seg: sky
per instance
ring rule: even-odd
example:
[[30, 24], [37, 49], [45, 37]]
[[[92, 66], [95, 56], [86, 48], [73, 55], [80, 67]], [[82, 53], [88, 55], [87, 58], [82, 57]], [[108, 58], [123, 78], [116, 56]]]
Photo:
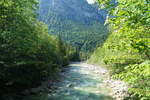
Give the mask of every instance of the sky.
[[88, 0], [86, 1], [90, 4], [93, 4], [95, 0]]

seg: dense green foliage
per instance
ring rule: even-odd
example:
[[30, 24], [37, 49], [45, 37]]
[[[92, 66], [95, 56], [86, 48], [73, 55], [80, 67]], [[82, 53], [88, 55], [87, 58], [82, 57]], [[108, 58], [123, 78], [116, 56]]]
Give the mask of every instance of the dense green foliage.
[[[86, 0], [60, 0], [62, 1], [56, 0], [41, 0], [39, 12], [39, 20], [40, 20], [47, 24], [49, 28], [49, 32], [52, 34], [57, 35], [61, 35], [63, 41], [67, 42], [69, 44], [78, 48], [78, 51], [80, 51], [80, 56], [81, 54], [84, 59], [85, 58], [87, 57], [85, 56], [94, 50], [94, 48], [105, 40], [108, 34], [108, 32], [107, 27], [102, 24], [105, 20], [106, 12], [104, 11], [102, 12], [95, 7], [95, 5], [89, 5]], [[84, 57], [83, 56], [84, 55], [85, 55]]]
[[106, 26], [102, 25], [101, 23], [93, 22], [93, 24], [89, 25], [80, 24], [76, 22], [70, 21], [65, 21], [58, 24], [60, 25], [56, 24], [60, 20], [56, 20], [58, 21], [55, 21], [55, 23], [51, 22], [48, 23], [53, 23], [51, 24], [53, 25], [49, 26], [49, 29], [50, 33], [54, 34], [58, 34], [58, 32], [61, 36], [63, 41], [64, 41], [73, 46], [77, 48], [80, 53], [80, 58], [82, 59], [86, 59], [94, 49], [95, 48], [99, 45], [100, 45], [104, 42], [108, 35], [108, 31]]
[[[94, 50], [97, 46], [102, 44], [106, 39], [108, 35], [108, 31], [106, 27], [103, 25], [99, 23], [96, 23], [96, 22], [91, 25], [84, 25], [76, 23], [71, 21], [72, 22], [63, 25], [63, 28], [64, 30], [58, 32], [61, 34], [63, 40], [65, 41], [69, 44], [76, 47], [80, 53], [80, 58], [84, 60], [85, 59], [90, 56], [91, 52], [95, 51]], [[54, 32], [53, 30], [52, 34]], [[56, 30], [55, 32], [57, 33]], [[67, 28], [69, 29], [66, 29]]]
[[62, 42], [61, 38], [59, 37], [57, 38], [50, 35], [49, 34], [47, 26], [46, 26], [42, 23], [37, 21], [35, 12], [38, 1], [36, 0], [1, 0], [0, 3], [0, 99], [2, 99], [2, 94], [5, 94], [14, 93], [18, 92], [19, 93], [25, 89], [33, 87], [39, 85], [43, 79], [47, 79], [56, 77], [57, 72], [61, 70], [62, 66], [64, 66], [68, 64], [70, 59], [74, 59], [74, 55], [76, 55], [76, 50], [73, 48]]
[[73, 45], [79, 48], [79, 50], [85, 52], [89, 52], [93, 51], [96, 46], [99, 45], [101, 44], [99, 43], [104, 43], [102, 42], [106, 39], [108, 31], [106, 27], [99, 23], [96, 23], [96, 22], [91, 25], [86, 25], [88, 26], [78, 24], [76, 23], [70, 23], [70, 25], [65, 25], [67, 26], [63, 25], [66, 27], [67, 27], [70, 29], [65, 31], [67, 32], [65, 33], [62, 32], [63, 36], [62, 34], [63, 39], [67, 41], [68, 43]]
[[95, 62], [98, 63], [103, 63], [109, 66], [114, 77], [115, 78], [119, 78], [127, 82], [131, 85], [129, 92], [133, 94], [133, 99], [138, 100], [149, 100], [150, 96], [150, 11], [150, 3], [146, 0], [120, 0], [116, 3], [110, 3], [111, 0], [98, 0], [99, 4], [102, 5], [101, 7], [108, 9], [110, 14], [116, 17], [110, 18], [108, 20], [109, 24], [112, 29], [112, 32], [106, 41], [101, 47], [97, 48], [94, 53], [91, 57], [89, 61], [93, 63]]
[[96, 46], [102, 44], [107, 37], [108, 36], [108, 32], [107, 27], [98, 22], [94, 22], [89, 25], [81, 24], [81, 23], [69, 20], [64, 20], [62, 21], [59, 17], [54, 14], [51, 14], [50, 12], [50, 15], [46, 17], [52, 19], [47, 21], [49, 28], [49, 32], [54, 35], [58, 35], [59, 34], [62, 38], [62, 40], [68, 44], [69, 44], [77, 48], [77, 50], [80, 54], [80, 58], [82, 59], [86, 59], [94, 49]]
[[[10, 94], [14, 93], [21, 93], [23, 90], [40, 85], [42, 80], [55, 78], [55, 77], [62, 67], [67, 65], [70, 60], [77, 60], [81, 56], [86, 58], [95, 47], [99, 46], [91, 57], [89, 61], [93, 63], [103, 63], [109, 66], [114, 78], [118, 78], [123, 80], [127, 82], [131, 85], [129, 92], [133, 95], [133, 99], [137, 100], [139, 99], [144, 100], [148, 100], [150, 97], [150, 12], [150, 4], [148, 0], [118, 0], [118, 3], [113, 2], [109, 2], [112, 0], [97, 0], [103, 9], [104, 8], [108, 10], [110, 15], [114, 16], [113, 18], [109, 18], [108, 21], [110, 27], [112, 31], [107, 40], [106, 40], [108, 33], [107, 27], [106, 27], [99, 23], [95, 22], [91, 23], [88, 25], [81, 24], [70, 20], [63, 20], [63, 22], [50, 14], [46, 17], [52, 17], [52, 21], [47, 19], [49, 24], [48, 27], [41, 22], [37, 21], [36, 11], [38, 2], [37, 0], [1, 0], [0, 3], [0, 99], [3, 99], [4, 94], [6, 97]], [[63, 42], [64, 40], [68, 43], [72, 45], [77, 47], [77, 49], [72, 47], [67, 44]], [[51, 36], [49, 33], [60, 35], [57, 37]], [[105, 41], [103, 45], [102, 44]]]

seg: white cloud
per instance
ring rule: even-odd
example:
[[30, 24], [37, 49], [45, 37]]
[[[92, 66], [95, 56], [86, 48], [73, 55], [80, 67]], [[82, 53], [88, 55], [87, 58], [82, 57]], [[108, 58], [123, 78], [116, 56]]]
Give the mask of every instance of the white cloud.
[[86, 1], [90, 4], [92, 4], [96, 1], [94, 0], [88, 0]]

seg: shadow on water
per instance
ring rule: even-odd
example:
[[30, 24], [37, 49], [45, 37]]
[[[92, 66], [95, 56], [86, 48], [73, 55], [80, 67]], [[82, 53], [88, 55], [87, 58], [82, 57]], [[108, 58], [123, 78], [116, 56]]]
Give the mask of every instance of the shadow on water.
[[58, 88], [51, 93], [45, 93], [41, 95], [37, 96], [32, 96], [25, 99], [23, 100], [113, 100], [111, 96], [107, 95], [110, 93], [110, 90], [106, 88], [102, 85], [102, 78], [99, 77], [102, 77], [96, 74], [90, 70], [85, 68], [86, 67], [81, 67], [81, 66], [77, 64], [78, 65], [73, 65], [68, 68], [67, 68], [65, 72], [61, 73], [62, 75], [60, 82], [56, 83], [56, 85], [54, 85]]

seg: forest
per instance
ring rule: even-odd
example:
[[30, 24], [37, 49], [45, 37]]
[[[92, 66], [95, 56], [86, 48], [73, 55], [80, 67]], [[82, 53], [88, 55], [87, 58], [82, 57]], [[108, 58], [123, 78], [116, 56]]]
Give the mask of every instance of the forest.
[[[112, 2], [114, 0], [97, 0], [96, 4], [99, 4], [100, 9], [104, 9], [108, 12], [108, 16], [105, 22], [105, 25], [99, 22], [94, 22], [87, 26], [68, 20], [64, 20], [64, 23], [59, 24], [59, 19], [50, 20], [48, 23], [54, 21], [54, 24], [47, 25], [43, 22], [38, 19], [38, 15], [37, 11], [39, 4], [39, 0], [0, 0], [0, 100], [22, 100], [22, 91], [32, 88], [40, 86], [43, 81], [50, 80], [55, 80], [58, 76], [69, 63], [73, 61], [78, 61], [87, 60], [88, 63], [94, 64], [101, 65], [109, 69], [112, 78], [121, 80], [131, 85], [128, 91], [130, 96], [125, 100], [150, 100], [150, 0], [119, 0]], [[55, 16], [49, 15], [49, 17], [57, 17]]]
[[99, 45], [107, 38], [108, 32], [107, 26], [106, 26], [103, 24], [106, 18], [105, 19], [106, 13], [107, 12], [103, 10], [101, 11], [97, 11], [98, 7], [89, 5], [86, 0], [61, 0], [63, 1], [55, 0], [40, 0], [39, 8], [38, 12], [39, 16], [38, 19], [48, 25], [49, 31], [51, 34], [56, 35], [61, 35], [62, 39], [62, 40], [75, 47], [76, 47], [79, 53], [81, 60], [87, 59], [97, 46]]
[[77, 55], [76, 50], [76, 49], [63, 42], [62, 41], [60, 36], [53, 36], [49, 34], [48, 27], [44, 24], [43, 23], [38, 21], [37, 19], [37, 15], [35, 12], [38, 6], [36, 5], [38, 4], [37, 0], [2, 0], [0, 2], [0, 96], [1, 94], [0, 99], [2, 100], [6, 97], [9, 97], [10, 93], [14, 95], [19, 93], [25, 89], [38, 86], [44, 80], [49, 79], [53, 79], [56, 77], [57, 73], [61, 71], [62, 67], [68, 65], [69, 61], [77, 58], [73, 58]]
[[122, 0], [118, 0], [118, 2], [112, 3], [109, 2], [112, 0], [105, 0], [107, 1], [99, 0], [98, 1], [99, 4], [105, 6], [100, 6], [106, 9], [109, 9], [109, 13], [111, 16], [115, 16], [114, 18], [110, 17], [106, 20], [109, 24], [110, 30], [110, 34], [107, 39], [103, 45], [97, 48], [89, 60], [89, 62], [94, 63], [103, 64], [110, 69], [113, 78], [120, 79], [130, 84], [131, 88], [129, 88], [129, 93], [132, 94], [132, 99], [135, 100], [149, 100], [150, 98], [150, 4], [149, 0], [127, 0], [129, 1]]

